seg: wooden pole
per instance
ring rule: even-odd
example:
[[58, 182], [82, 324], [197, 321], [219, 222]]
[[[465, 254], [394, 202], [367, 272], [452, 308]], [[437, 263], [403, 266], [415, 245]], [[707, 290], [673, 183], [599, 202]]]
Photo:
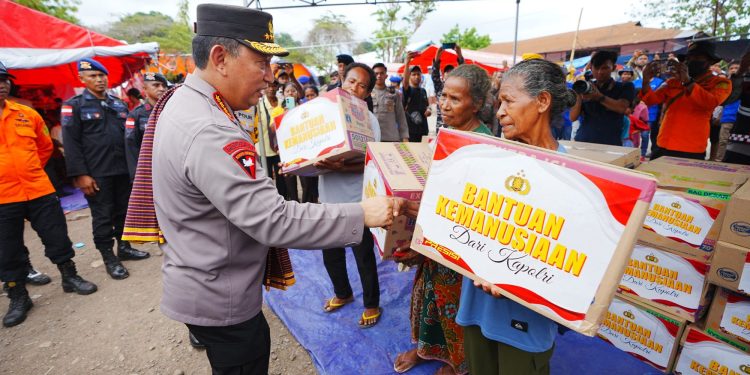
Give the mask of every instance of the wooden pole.
[[571, 66], [572, 66], [575, 55], [576, 45], [577, 43], [577, 39], [580, 27], [581, 20], [582, 18], [583, 8], [581, 8], [579, 15], [578, 23], [577, 26], [573, 41], [571, 52], [570, 61]]

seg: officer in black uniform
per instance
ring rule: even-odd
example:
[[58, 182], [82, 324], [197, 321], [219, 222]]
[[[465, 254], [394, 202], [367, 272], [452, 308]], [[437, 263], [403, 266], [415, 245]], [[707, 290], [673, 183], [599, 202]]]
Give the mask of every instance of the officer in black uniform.
[[166, 92], [168, 85], [168, 81], [164, 75], [157, 73], [149, 72], [144, 74], [144, 90], [146, 102], [133, 109], [128, 115], [125, 125], [125, 155], [131, 183], [134, 179], [141, 145], [147, 123], [153, 107], [160, 97]]
[[[93, 235], [95, 245], [102, 255], [108, 274], [114, 279], [123, 279], [129, 276], [127, 269], [121, 264], [120, 260], [136, 260], [148, 258], [150, 254], [132, 248], [128, 242], [119, 240], [122, 235], [131, 186], [124, 149], [124, 131], [128, 108], [123, 101], [107, 93], [108, 80], [106, 68], [94, 59], [83, 59], [78, 62], [79, 77], [85, 88], [82, 94], [72, 97], [63, 104], [61, 111], [61, 118], [66, 164], [68, 176], [74, 178], [75, 186], [82, 190], [87, 200], [91, 211]], [[114, 239], [118, 241], [118, 257], [113, 253]]]

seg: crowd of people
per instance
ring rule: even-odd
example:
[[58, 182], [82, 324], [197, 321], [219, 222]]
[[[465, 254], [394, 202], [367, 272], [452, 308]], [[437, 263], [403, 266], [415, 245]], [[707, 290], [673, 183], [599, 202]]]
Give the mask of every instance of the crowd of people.
[[[374, 328], [383, 314], [373, 241], [369, 227], [388, 226], [396, 215], [416, 216], [419, 203], [388, 197], [362, 199], [364, 161], [322, 160], [315, 166], [329, 172], [317, 177], [299, 177], [282, 172], [275, 130], [278, 117], [329, 90], [340, 89], [368, 103], [370, 123], [377, 142], [420, 142], [428, 132], [434, 103], [437, 132], [443, 127], [492, 135], [564, 153], [560, 139], [640, 148], [642, 157], [674, 156], [701, 159], [710, 159], [750, 165], [750, 53], [723, 65], [711, 41], [692, 42], [684, 56], [652, 57], [638, 50], [619, 72], [616, 52], [596, 51], [581, 75], [531, 53], [508, 70], [490, 75], [478, 65], [465, 64], [460, 46], [449, 46], [457, 55], [457, 66], [440, 64], [445, 48], [439, 49], [428, 74], [412, 62], [417, 52], [405, 55], [403, 76], [389, 78], [386, 64], [365, 65], [344, 54], [337, 56], [337, 70], [328, 75], [328, 84], [295, 74], [291, 63], [271, 64], [271, 57], [289, 54], [274, 41], [271, 15], [248, 8], [207, 4], [199, 6], [193, 48], [196, 71], [175, 86], [159, 73], [144, 73], [142, 92], [128, 92], [135, 107], [108, 93], [108, 70], [95, 59], [81, 59], [77, 66], [84, 91], [60, 104], [61, 144], [53, 144], [48, 123], [33, 109], [10, 97], [14, 77], [0, 64], [0, 267], [0, 277], [11, 301], [2, 323], [8, 328], [23, 323], [33, 305], [26, 285], [49, 283], [50, 277], [34, 270], [22, 237], [26, 219], [42, 240], [46, 256], [60, 269], [63, 291], [87, 295], [98, 289], [78, 274], [62, 208], [47, 163], [56, 148], [63, 150], [66, 176], [84, 194], [91, 211], [93, 241], [111, 278], [121, 280], [130, 276], [122, 261], [148, 259], [149, 253], [134, 248], [124, 238], [141, 231], [159, 241], [164, 252], [162, 312], [187, 326], [193, 344], [204, 346], [215, 374], [266, 373], [270, 354], [269, 328], [261, 311], [261, 284], [267, 284], [266, 263], [279, 254], [268, 248], [320, 249], [334, 294], [320, 306], [330, 314], [355, 300], [346, 269], [346, 247], [352, 248], [363, 289], [363, 310], [358, 322], [361, 328]], [[556, 323], [502, 296], [495, 286], [474, 282], [406, 247], [395, 252], [396, 261], [417, 268], [411, 294], [410, 337], [416, 347], [395, 357], [394, 370], [400, 374], [425, 361], [442, 361], [439, 374], [547, 374], [556, 336], [563, 331]], [[129, 200], [144, 228], [125, 227]], [[433, 90], [425, 90], [424, 77], [431, 79]]]

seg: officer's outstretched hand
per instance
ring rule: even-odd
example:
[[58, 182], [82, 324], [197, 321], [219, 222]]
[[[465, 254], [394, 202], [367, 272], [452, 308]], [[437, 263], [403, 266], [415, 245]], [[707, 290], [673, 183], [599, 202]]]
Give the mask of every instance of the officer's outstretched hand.
[[91, 177], [87, 175], [83, 175], [75, 177], [74, 181], [74, 185], [81, 190], [84, 194], [88, 196], [92, 196], [96, 194], [99, 190], [99, 188], [95, 180]]
[[393, 221], [393, 217], [398, 215], [398, 206], [394, 212], [394, 197], [377, 196], [375, 197], [368, 198], [360, 202], [364, 212], [364, 224], [368, 227], [385, 227], [391, 225]]

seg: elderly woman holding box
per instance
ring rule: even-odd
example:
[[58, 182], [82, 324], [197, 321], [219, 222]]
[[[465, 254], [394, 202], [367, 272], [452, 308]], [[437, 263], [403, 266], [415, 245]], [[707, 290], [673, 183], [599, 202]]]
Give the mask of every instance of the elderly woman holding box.
[[[463, 330], [455, 321], [461, 290], [462, 276], [448, 268], [428, 259], [409, 249], [401, 249], [394, 254], [399, 262], [418, 266], [413, 287], [410, 314], [413, 341], [417, 343], [417, 348], [397, 355], [394, 365], [394, 370], [399, 373], [404, 373], [425, 360], [438, 360], [447, 364], [436, 372], [442, 374], [464, 374], [469, 371], [464, 357]], [[461, 65], [447, 75], [439, 102], [443, 120], [447, 126], [455, 129], [492, 135], [491, 131], [478, 117], [491, 86], [487, 72], [476, 65]]]
[[[496, 374], [549, 374], [549, 364], [558, 328], [556, 323], [501, 295], [498, 288], [489, 284], [472, 283], [471, 279], [464, 279], [456, 322], [464, 328], [464, 345], [466, 357], [472, 375]], [[500, 92], [501, 105], [497, 115], [504, 137], [519, 142], [560, 152], [566, 151], [554, 138], [550, 126], [551, 121], [562, 114], [563, 110], [575, 104], [575, 95], [567, 89], [564, 73], [558, 65], [541, 59], [533, 59], [519, 63], [505, 73]]]

